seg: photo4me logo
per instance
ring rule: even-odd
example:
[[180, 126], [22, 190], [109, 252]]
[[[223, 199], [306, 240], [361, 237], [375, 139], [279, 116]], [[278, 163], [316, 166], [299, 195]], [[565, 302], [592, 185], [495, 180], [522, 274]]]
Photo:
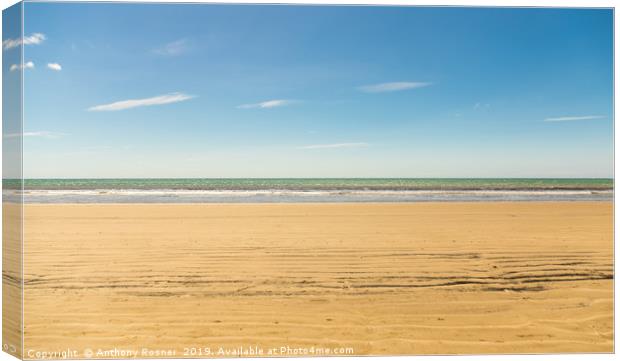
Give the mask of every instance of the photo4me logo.
[[333, 348], [312, 346], [308, 347], [293, 347], [288, 345], [276, 347], [263, 347], [256, 345], [254, 346], [224, 347], [210, 348], [203, 348], [197, 353], [192, 349], [184, 356], [202, 356], [222, 358], [229, 357], [248, 357], [265, 356], [269, 357], [278, 356], [317, 356], [340, 355], [353, 355], [355, 350], [351, 347], [339, 347]]
[[82, 359], [125, 359], [158, 358], [174, 358], [178, 356], [185, 358], [213, 357], [217, 358], [242, 357], [264, 357], [283, 356], [287, 357], [298, 356], [320, 356], [353, 355], [355, 350], [351, 347], [337, 347], [333, 348], [313, 346], [305, 347], [295, 347], [287, 345], [275, 347], [262, 347], [258, 345], [227, 347], [220, 346], [214, 347], [188, 347], [177, 353], [177, 349], [160, 349], [138, 348], [127, 349], [114, 347], [110, 348], [86, 348], [82, 350], [73, 349], [53, 350], [27, 350], [26, 359], [37, 360]]

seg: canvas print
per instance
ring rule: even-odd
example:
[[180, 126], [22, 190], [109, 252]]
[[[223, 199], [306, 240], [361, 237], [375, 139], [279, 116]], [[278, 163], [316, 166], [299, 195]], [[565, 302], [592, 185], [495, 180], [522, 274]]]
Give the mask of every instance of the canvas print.
[[613, 311], [613, 8], [550, 8], [36, 2], [22, 2], [3, 11], [3, 350], [22, 359], [196, 358], [462, 354], [609, 353], [614, 352]]

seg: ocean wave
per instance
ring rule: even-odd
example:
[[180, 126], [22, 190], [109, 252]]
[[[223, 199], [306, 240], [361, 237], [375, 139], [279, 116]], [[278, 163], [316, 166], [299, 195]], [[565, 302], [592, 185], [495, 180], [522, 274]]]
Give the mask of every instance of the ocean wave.
[[458, 190], [360, 190], [353, 189], [345, 190], [282, 190], [278, 189], [248, 190], [190, 190], [168, 189], [96, 189], [94, 190], [27, 190], [23, 192], [5, 190], [3, 194], [5, 199], [19, 200], [22, 196], [25, 203], [232, 203], [246, 202], [250, 203], [323, 202], [412, 202], [435, 201], [502, 201], [575, 200], [613, 200], [613, 191], [596, 189], [584, 190]]
[[32, 196], [55, 196], [78, 195], [98, 196], [113, 195], [151, 195], [155, 196], [168, 195], [190, 196], [195, 195], [230, 196], [244, 196], [267, 195], [273, 196], [284, 195], [311, 196], [334, 195], [439, 195], [443, 194], [450, 195], [466, 194], [471, 195], [517, 194], [526, 195], [572, 195], [595, 194], [613, 194], [613, 190], [587, 189], [571, 190], [561, 189], [517, 190], [435, 190], [359, 190], [353, 189], [331, 190], [284, 190], [280, 189], [260, 190], [238, 190], [234, 189], [226, 190], [194, 190], [172, 189], [97, 189], [95, 190], [25, 190], [23, 195]]

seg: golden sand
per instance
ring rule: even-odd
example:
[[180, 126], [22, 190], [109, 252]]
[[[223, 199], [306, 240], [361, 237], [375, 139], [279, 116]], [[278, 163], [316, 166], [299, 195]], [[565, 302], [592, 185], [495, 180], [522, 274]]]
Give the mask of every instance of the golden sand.
[[22, 244], [21, 240], [22, 224], [22, 209], [19, 204], [3, 203], [3, 217], [2, 240], [3, 244], [2, 255], [2, 274], [3, 278], [2, 287], [2, 347], [3, 351], [21, 358], [22, 344], [22, 307], [22, 267], [21, 263], [22, 259]]
[[364, 355], [483, 353], [613, 352], [613, 275], [612, 204], [607, 202], [488, 203], [359, 204], [55, 205], [29, 205], [25, 207], [25, 357], [35, 357], [35, 352], [82, 350], [174, 350], [176, 357], [213, 353], [258, 347], [265, 353], [272, 348], [290, 347], [291, 352], [334, 351]]

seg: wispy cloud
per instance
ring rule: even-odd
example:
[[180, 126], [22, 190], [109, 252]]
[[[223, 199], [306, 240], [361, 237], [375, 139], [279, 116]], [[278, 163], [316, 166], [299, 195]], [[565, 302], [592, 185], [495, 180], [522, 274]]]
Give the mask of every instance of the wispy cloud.
[[490, 108], [491, 105], [488, 103], [482, 103], [478, 102], [474, 104], [473, 109], [475, 110], [486, 109]]
[[368, 93], [375, 93], [390, 92], [406, 90], [425, 87], [432, 85], [432, 83], [428, 82], [387, 82], [389, 83], [384, 83], [369, 85], [362, 86], [358, 88], [360, 91]]
[[591, 120], [602, 119], [606, 117], [599, 115], [587, 115], [585, 116], [570, 116], [556, 117], [552, 117], [544, 119], [545, 122], [557, 122], [574, 121], [578, 121]]
[[47, 68], [48, 68], [55, 71], [60, 71], [62, 70], [62, 66], [58, 63], [49, 63], [47, 64]]
[[29, 61], [23, 64], [12, 64], [10, 67], [10, 71], [15, 71], [23, 69], [33, 69], [35, 66], [33, 62], [31, 61]]
[[297, 102], [293, 100], [281, 99], [277, 99], [275, 100], [271, 100], [258, 103], [250, 104], [245, 104], [237, 106], [237, 108], [243, 109], [256, 108], [272, 108], [286, 106], [294, 103]]
[[298, 149], [320, 149], [341, 148], [349, 148], [364, 147], [368, 147], [369, 145], [368, 143], [360, 142], [355, 142], [353, 143], [346, 143], [324, 144], [320, 144], [310, 145], [298, 147]]
[[88, 108], [89, 111], [116, 111], [139, 107], [159, 105], [181, 102], [187, 100], [194, 98], [194, 96], [181, 93], [169, 93], [171, 94], [162, 95], [149, 98], [139, 99], [132, 99], [114, 102], [114, 103], [99, 105]]
[[188, 49], [188, 43], [187, 39], [180, 39], [175, 41], [168, 43], [161, 47], [154, 50], [153, 52], [160, 55], [170, 56], [174, 56], [179, 55], [185, 53]]
[[45, 34], [39, 33], [34, 33], [31, 35], [23, 38], [11, 39], [7, 39], [2, 42], [3, 49], [6, 50], [20, 46], [21, 44], [28, 45], [36, 45], [42, 43], [46, 38]]
[[19, 133], [9, 133], [4, 135], [4, 138], [16, 138], [21, 136], [19, 135], [23, 135], [23, 137], [33, 137], [54, 138], [58, 138], [66, 135], [65, 133], [46, 131], [33, 131], [29, 132], [24, 132], [23, 134]]

